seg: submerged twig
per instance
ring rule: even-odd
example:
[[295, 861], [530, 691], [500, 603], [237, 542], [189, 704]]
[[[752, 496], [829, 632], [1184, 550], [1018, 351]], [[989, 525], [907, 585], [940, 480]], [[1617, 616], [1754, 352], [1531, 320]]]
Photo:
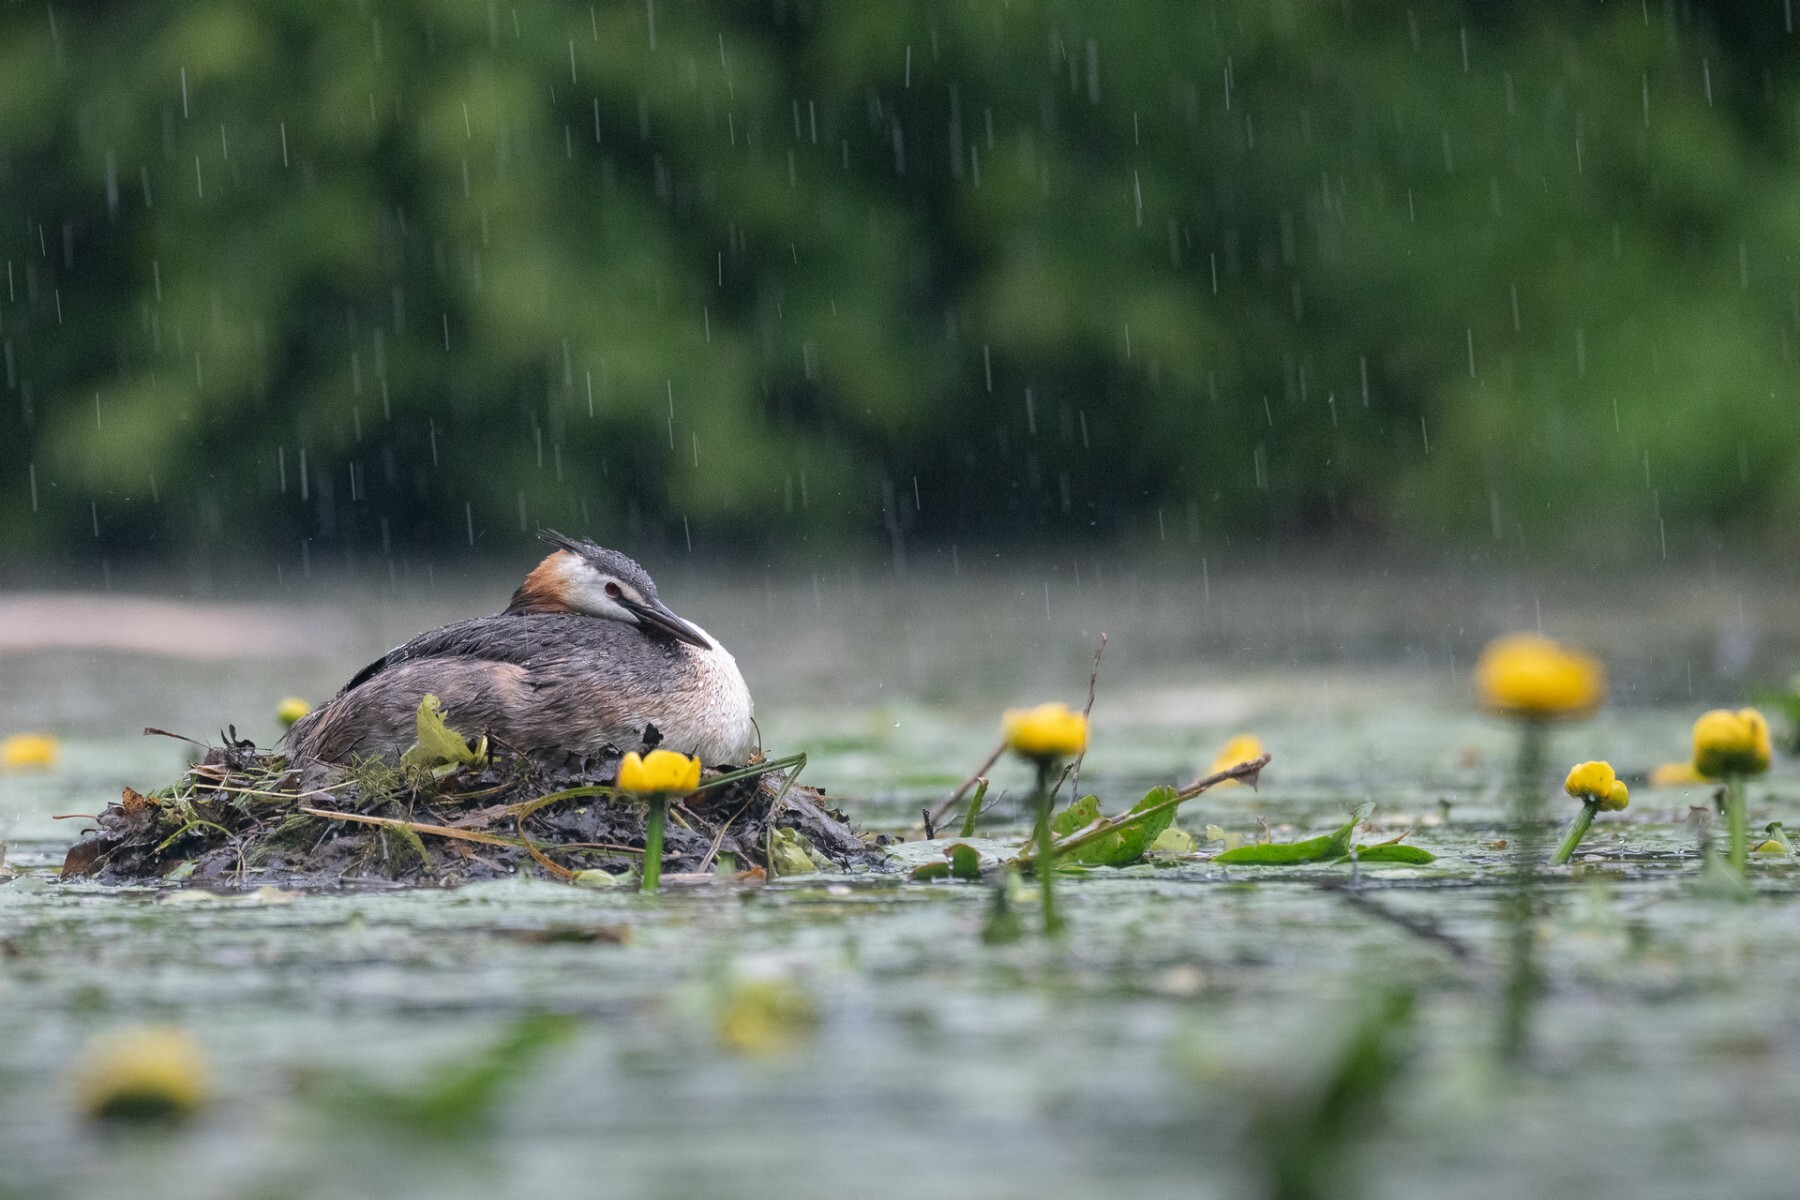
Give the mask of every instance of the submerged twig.
[[1324, 884], [1324, 889], [1335, 893], [1347, 903], [1372, 916], [1385, 920], [1422, 939], [1442, 946], [1457, 960], [1466, 962], [1474, 960], [1474, 952], [1466, 943], [1446, 932], [1433, 921], [1396, 912], [1372, 900], [1358, 888], [1336, 882]]

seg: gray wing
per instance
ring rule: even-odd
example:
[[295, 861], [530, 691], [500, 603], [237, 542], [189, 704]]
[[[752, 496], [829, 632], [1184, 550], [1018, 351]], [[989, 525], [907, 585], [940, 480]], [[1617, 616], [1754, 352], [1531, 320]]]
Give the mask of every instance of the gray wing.
[[651, 638], [621, 622], [564, 613], [483, 617], [434, 630], [406, 643], [360, 672], [335, 699], [297, 722], [286, 739], [296, 757], [341, 761], [354, 754], [398, 754], [412, 739], [420, 696], [435, 692], [461, 728], [487, 732], [518, 748], [583, 745], [598, 739], [615, 741], [639, 735], [649, 723], [665, 718], [655, 701], [668, 699], [671, 674], [679, 674], [684, 646]]
[[559, 614], [521, 615], [493, 615], [460, 622], [420, 634], [357, 671], [337, 695], [341, 697], [389, 668], [424, 658], [455, 657], [531, 667], [548, 643], [570, 636], [569, 622], [593, 623], [597, 618]]

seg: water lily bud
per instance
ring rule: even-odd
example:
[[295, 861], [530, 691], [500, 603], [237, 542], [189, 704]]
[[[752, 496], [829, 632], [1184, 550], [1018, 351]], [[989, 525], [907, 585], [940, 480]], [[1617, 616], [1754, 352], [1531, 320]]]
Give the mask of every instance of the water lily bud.
[[699, 759], [662, 749], [654, 749], [642, 757], [636, 752], [627, 753], [620, 762], [616, 783], [620, 789], [640, 795], [667, 794], [688, 794], [699, 788], [701, 764]]
[[311, 711], [311, 706], [302, 698], [290, 696], [281, 700], [277, 706], [277, 718], [284, 727], [291, 727]]
[[1008, 710], [1003, 716], [1003, 729], [1008, 747], [1020, 756], [1041, 762], [1055, 761], [1079, 755], [1087, 746], [1088, 722], [1086, 717], [1061, 703], [1047, 703], [1030, 709]]
[[146, 1119], [187, 1117], [204, 1103], [208, 1092], [205, 1059], [196, 1041], [183, 1029], [171, 1026], [145, 1026], [120, 1030], [95, 1038], [84, 1051], [76, 1072], [77, 1092], [82, 1109], [93, 1118]]
[[1720, 709], [1707, 712], [1698, 719], [1693, 728], [1694, 768], [1701, 777], [1716, 779], [1736, 775], [1755, 775], [1768, 770], [1772, 757], [1772, 744], [1767, 720], [1754, 707], [1734, 711]]
[[1565, 790], [1572, 798], [1603, 802], [1618, 781], [1613, 767], [1605, 761], [1592, 761], [1579, 764], [1571, 769], [1565, 780]]
[[1497, 714], [1537, 720], [1567, 719], [1588, 716], [1599, 706], [1605, 692], [1603, 668], [1595, 659], [1536, 634], [1518, 634], [1494, 640], [1482, 653], [1475, 671], [1475, 686], [1482, 707]]

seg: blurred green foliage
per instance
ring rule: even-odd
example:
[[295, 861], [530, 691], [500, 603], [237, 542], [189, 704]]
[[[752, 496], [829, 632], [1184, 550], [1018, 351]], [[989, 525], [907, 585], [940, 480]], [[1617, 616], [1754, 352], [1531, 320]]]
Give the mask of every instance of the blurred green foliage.
[[1653, 554], [1671, 528], [1785, 539], [1800, 509], [1793, 347], [1800, 330], [1800, 91], [1783, 6], [1601, 3], [1540, 5], [1033, 2], [481, 4], [440, 0], [197, 2], [0, 7], [0, 338], [5, 351], [0, 538], [21, 557], [89, 538], [123, 547], [389, 548], [565, 526], [629, 545], [646, 539], [753, 550], [912, 537], [1003, 539], [1031, 532], [1167, 539], [1340, 532], [1534, 546], [1559, 539]]

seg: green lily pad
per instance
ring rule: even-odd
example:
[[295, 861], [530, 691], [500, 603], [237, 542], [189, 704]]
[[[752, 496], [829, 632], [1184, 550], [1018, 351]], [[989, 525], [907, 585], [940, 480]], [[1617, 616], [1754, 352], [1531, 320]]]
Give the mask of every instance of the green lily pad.
[[1212, 861], [1217, 863], [1259, 865], [1287, 865], [1335, 860], [1347, 857], [1351, 849], [1354, 829], [1373, 812], [1373, 805], [1365, 803], [1357, 808], [1348, 822], [1331, 833], [1293, 843], [1268, 843], [1243, 846], [1217, 854]]
[[949, 861], [950, 873], [955, 878], [969, 880], [978, 879], [980, 875], [980, 853], [974, 847], [959, 843], [948, 848], [945, 853]]
[[[1130, 820], [1132, 814], [1167, 804], [1177, 794], [1173, 787], [1159, 786], [1151, 790], [1119, 820], [1127, 823], [1059, 858], [1075, 864], [1091, 866], [1121, 866], [1139, 861], [1155, 841], [1173, 822], [1175, 809], [1171, 806], [1134, 821]], [[1091, 795], [1082, 798], [1052, 821], [1052, 832], [1064, 836], [1077, 832], [1098, 818], [1098, 800]]]
[[1058, 838], [1069, 836], [1099, 819], [1099, 803], [1096, 795], [1088, 793], [1051, 818], [1051, 831]]
[[1384, 843], [1357, 847], [1354, 855], [1359, 863], [1379, 863], [1384, 862], [1414, 864], [1423, 864], [1435, 861], [1436, 855], [1419, 847], [1394, 843]]
[[1146, 858], [1167, 858], [1185, 856], [1195, 852], [1196, 842], [1192, 835], [1172, 825], [1160, 833], [1146, 851]]

